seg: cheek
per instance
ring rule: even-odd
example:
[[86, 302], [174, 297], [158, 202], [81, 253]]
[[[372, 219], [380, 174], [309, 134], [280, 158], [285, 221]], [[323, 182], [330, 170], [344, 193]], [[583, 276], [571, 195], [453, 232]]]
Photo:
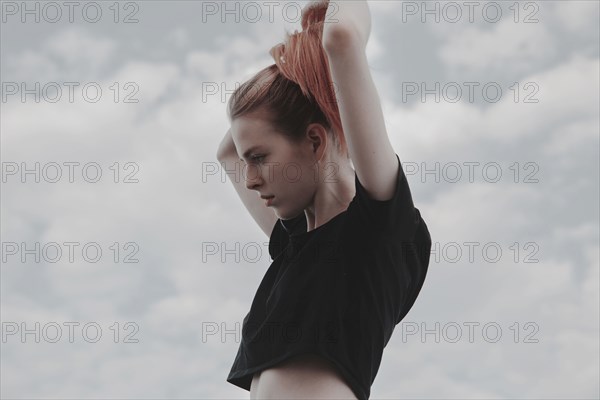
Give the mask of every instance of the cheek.
[[[298, 161], [281, 163], [273, 168], [271, 172], [273, 177], [270, 179], [273, 189], [278, 191], [280, 195], [284, 195], [291, 200], [304, 198], [313, 190], [317, 180], [317, 175], [314, 169], [303, 167]], [[269, 171], [263, 171], [268, 175]]]
[[279, 178], [283, 185], [287, 186], [288, 190], [296, 193], [301, 192], [305, 192], [308, 186], [310, 186], [313, 179], [311, 171], [307, 171], [302, 169], [296, 165], [292, 164], [287, 166], [287, 168], [282, 168], [279, 172]]
[[290, 172], [285, 180], [287, 195], [290, 200], [305, 203], [309, 200], [316, 189], [315, 179], [311, 171], [303, 171], [301, 174], [298, 169]]

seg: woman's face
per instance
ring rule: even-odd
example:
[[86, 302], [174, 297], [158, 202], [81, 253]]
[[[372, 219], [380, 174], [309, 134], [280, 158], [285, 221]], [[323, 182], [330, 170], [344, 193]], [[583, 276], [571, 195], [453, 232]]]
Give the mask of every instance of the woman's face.
[[237, 153], [242, 163], [242, 173], [240, 179], [244, 179], [248, 189], [257, 191], [257, 196], [275, 196], [267, 207], [272, 207], [278, 217], [282, 219], [293, 218], [312, 204], [317, 187], [318, 181], [316, 163], [322, 153], [322, 149], [315, 150], [315, 144], [307, 139], [298, 144], [292, 143], [284, 136], [276, 131], [268, 121], [257, 114], [238, 117], [233, 120], [231, 126], [231, 132]]

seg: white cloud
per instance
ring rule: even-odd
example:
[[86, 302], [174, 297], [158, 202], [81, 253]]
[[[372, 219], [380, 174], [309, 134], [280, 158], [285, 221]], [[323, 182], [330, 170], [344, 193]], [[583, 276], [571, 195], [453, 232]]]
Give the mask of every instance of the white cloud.
[[583, 119], [565, 123], [551, 131], [552, 135], [547, 141], [543, 143], [541, 149], [545, 155], [558, 161], [566, 158], [572, 167], [579, 164], [580, 160], [575, 157], [564, 157], [566, 154], [573, 155], [578, 151], [594, 144], [597, 149], [600, 138], [597, 132], [600, 132], [600, 126], [598, 118], [591, 117], [588, 119]]
[[111, 39], [95, 37], [86, 29], [73, 25], [48, 38], [44, 42], [43, 47], [48, 53], [64, 62], [71, 68], [79, 67], [94, 71], [110, 62], [117, 49], [117, 43]]
[[104, 67], [108, 66], [113, 61], [119, 47], [117, 42], [107, 37], [96, 37], [86, 28], [75, 25], [71, 25], [43, 38], [40, 44], [35, 42], [37, 49], [25, 48], [6, 58], [6, 66], [3, 70], [4, 80], [9, 79], [19, 81], [35, 81], [40, 82], [42, 86], [49, 82], [74, 81], [81, 81], [85, 79], [95, 80]]
[[167, 40], [171, 41], [175, 46], [180, 47], [184, 47], [188, 45], [190, 40], [187, 30], [182, 27], [178, 27], [170, 32], [167, 37]]
[[[507, 141], [538, 134], [543, 130], [552, 128], [567, 122], [571, 123], [574, 118], [582, 119], [597, 118], [597, 112], [599, 105], [597, 94], [600, 90], [598, 71], [600, 67], [599, 59], [589, 59], [578, 56], [574, 56], [553, 68], [528, 75], [518, 81], [521, 89], [519, 102], [514, 101], [513, 92], [508, 89], [500, 102], [490, 108], [486, 116], [486, 135], [492, 136], [498, 140]], [[526, 94], [533, 94], [532, 99], [538, 99], [539, 103], [525, 103]], [[524, 91], [524, 85], [530, 82], [537, 85], [536, 93], [530, 88]]]
[[450, 36], [440, 51], [440, 57], [447, 67], [464, 70], [468, 73], [479, 73], [484, 72], [489, 75], [496, 76], [500, 74], [517, 75], [535, 70], [541, 64], [552, 60], [557, 54], [556, 44], [552, 39], [550, 31], [542, 24], [515, 24], [511, 19], [504, 19], [496, 23], [489, 31], [470, 25]]
[[[19, 83], [27, 79], [34, 77], [41, 82], [53, 82], [59, 74], [60, 69], [56, 62], [48, 55], [28, 49], [24, 49], [20, 54], [16, 54], [6, 59], [6, 69], [3, 73], [5, 82], [10, 79]], [[32, 88], [31, 84], [28, 88]]]
[[598, 32], [598, 23], [599, 3], [595, 1], [582, 1], [573, 0], [569, 1], [563, 1], [551, 2], [548, 6], [552, 8], [552, 12], [549, 16], [553, 17], [569, 34], [574, 34], [578, 36], [589, 36], [591, 32]]
[[[120, 94], [124, 96], [132, 93], [132, 99], [136, 98], [145, 103], [151, 104], [162, 96], [169, 95], [169, 90], [173, 90], [173, 85], [178, 85], [180, 76], [179, 65], [169, 62], [160, 63], [142, 62], [134, 62], [128, 62], [115, 73], [112, 78], [122, 86], [123, 93]], [[134, 95], [133, 87], [128, 90], [123, 89], [124, 85], [128, 82], [133, 82], [139, 86], [139, 92]]]
[[187, 53], [185, 64], [188, 72], [196, 74], [214, 79], [222, 76], [226, 73], [225, 66], [226, 60], [222, 52], [212, 52], [197, 50]]
[[[419, 101], [411, 108], [406, 108], [401, 104], [395, 105], [382, 99], [388, 133], [394, 147], [408, 160], [415, 161], [425, 159], [449, 160], [486, 159], [480, 152], [477, 157], [473, 147], [485, 140], [491, 140], [506, 144], [534, 137], [539, 137], [540, 148], [548, 155], [556, 156], [558, 151], [567, 156], [573, 153], [566, 151], [584, 144], [588, 146], [598, 141], [598, 93], [600, 89], [598, 74], [599, 60], [575, 56], [554, 68], [526, 76], [519, 80], [519, 102], [514, 101], [514, 92], [507, 85], [497, 84], [504, 90], [498, 103], [489, 103], [482, 109], [466, 101], [451, 103], [442, 98], [437, 104], [430, 95], [424, 103]], [[482, 99], [481, 89], [488, 81], [482, 80], [475, 91], [477, 98]], [[528, 94], [531, 100], [537, 99], [539, 103], [524, 103]], [[527, 82], [536, 85], [525, 89]], [[446, 150], [439, 155], [440, 146]], [[467, 89], [465, 85], [463, 94], [465, 99]]]

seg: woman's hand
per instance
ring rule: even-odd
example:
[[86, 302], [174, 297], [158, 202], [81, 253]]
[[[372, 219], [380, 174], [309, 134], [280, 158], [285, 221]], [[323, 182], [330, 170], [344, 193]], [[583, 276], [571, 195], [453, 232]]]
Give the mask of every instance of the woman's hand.
[[344, 42], [348, 40], [356, 40], [365, 49], [370, 36], [371, 26], [371, 14], [366, 0], [323, 0], [316, 3], [327, 3], [328, 5], [323, 31], [323, 45], [332, 46], [345, 46]]

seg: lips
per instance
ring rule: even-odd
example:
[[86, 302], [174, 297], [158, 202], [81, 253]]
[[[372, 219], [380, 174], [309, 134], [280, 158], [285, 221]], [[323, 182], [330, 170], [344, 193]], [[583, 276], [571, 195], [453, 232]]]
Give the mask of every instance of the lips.
[[269, 207], [272, 203], [272, 199], [275, 197], [272, 195], [263, 195], [259, 196], [265, 201], [265, 206]]

